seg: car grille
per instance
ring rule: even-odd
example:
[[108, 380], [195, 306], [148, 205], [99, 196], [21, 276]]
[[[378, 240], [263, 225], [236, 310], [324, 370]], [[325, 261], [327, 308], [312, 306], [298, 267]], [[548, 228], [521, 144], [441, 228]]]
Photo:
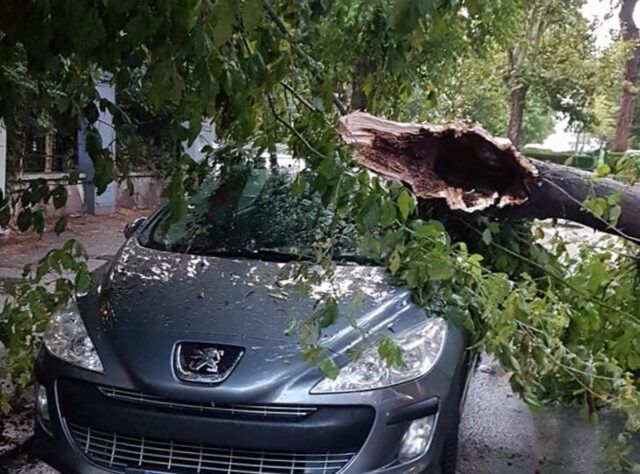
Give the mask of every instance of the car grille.
[[168, 409], [185, 410], [192, 410], [203, 412], [233, 415], [250, 415], [288, 417], [304, 417], [316, 411], [316, 407], [302, 406], [280, 405], [245, 405], [215, 406], [212, 404], [206, 404], [174, 401], [132, 390], [99, 385], [98, 389], [104, 395], [117, 400], [154, 406]]
[[172, 441], [156, 440], [143, 437], [134, 437], [100, 431], [70, 423], [69, 428], [77, 447], [93, 462], [103, 467], [130, 468], [182, 473], [207, 473], [252, 474], [337, 474], [350, 460], [355, 453], [300, 454], [296, 453], [247, 451], [190, 444], [183, 444]]

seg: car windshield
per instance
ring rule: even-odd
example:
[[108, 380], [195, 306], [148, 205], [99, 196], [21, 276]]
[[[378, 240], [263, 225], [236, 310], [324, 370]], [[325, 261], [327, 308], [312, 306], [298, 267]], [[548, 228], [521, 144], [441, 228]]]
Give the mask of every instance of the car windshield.
[[349, 219], [337, 218], [331, 207], [324, 206], [320, 197], [307, 188], [295, 193], [292, 187], [293, 173], [290, 169], [279, 167], [247, 169], [205, 182], [199, 192], [189, 199], [187, 216], [178, 223], [169, 224], [169, 212], [164, 212], [151, 229], [148, 241], [149, 246], [175, 252], [209, 255], [224, 255], [286, 261], [314, 256], [318, 244], [332, 239], [333, 258], [365, 264], [374, 263], [371, 259], [364, 256], [354, 224]]

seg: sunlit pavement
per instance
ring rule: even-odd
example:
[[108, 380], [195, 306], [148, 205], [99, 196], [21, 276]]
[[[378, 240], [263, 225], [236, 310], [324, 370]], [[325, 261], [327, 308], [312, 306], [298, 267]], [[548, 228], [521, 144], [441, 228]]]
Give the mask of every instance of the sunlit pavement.
[[[535, 473], [590, 474], [615, 473], [616, 471], [608, 469], [603, 447], [607, 440], [614, 436], [621, 425], [620, 418], [606, 414], [600, 414], [600, 425], [591, 428], [578, 408], [546, 408], [535, 414], [511, 392], [506, 374], [498, 367], [485, 359], [472, 379], [461, 426], [459, 460], [459, 473], [464, 474], [522, 474]], [[5, 472], [13, 474], [52, 474], [56, 471], [24, 455], [19, 455], [5, 467]], [[640, 457], [640, 439], [633, 442], [632, 451]]]

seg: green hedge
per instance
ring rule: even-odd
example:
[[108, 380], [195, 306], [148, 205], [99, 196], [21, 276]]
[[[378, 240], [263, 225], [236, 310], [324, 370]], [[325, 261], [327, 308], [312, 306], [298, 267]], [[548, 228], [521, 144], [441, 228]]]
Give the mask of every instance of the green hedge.
[[[549, 161], [555, 163], [563, 165], [567, 164], [581, 169], [590, 171], [595, 169], [598, 161], [598, 156], [596, 155], [582, 153], [558, 152], [542, 149], [529, 149], [525, 148], [520, 152], [528, 157], [545, 161]], [[625, 153], [615, 152], [609, 152], [604, 162], [613, 169], [618, 159], [622, 157]]]

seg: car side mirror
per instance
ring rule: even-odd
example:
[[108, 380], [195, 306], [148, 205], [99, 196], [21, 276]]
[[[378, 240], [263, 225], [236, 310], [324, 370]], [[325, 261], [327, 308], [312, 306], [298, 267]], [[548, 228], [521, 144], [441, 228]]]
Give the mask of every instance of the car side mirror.
[[136, 231], [138, 229], [146, 222], [147, 218], [145, 217], [139, 217], [130, 222], [125, 225], [124, 232], [125, 239], [129, 239]]

